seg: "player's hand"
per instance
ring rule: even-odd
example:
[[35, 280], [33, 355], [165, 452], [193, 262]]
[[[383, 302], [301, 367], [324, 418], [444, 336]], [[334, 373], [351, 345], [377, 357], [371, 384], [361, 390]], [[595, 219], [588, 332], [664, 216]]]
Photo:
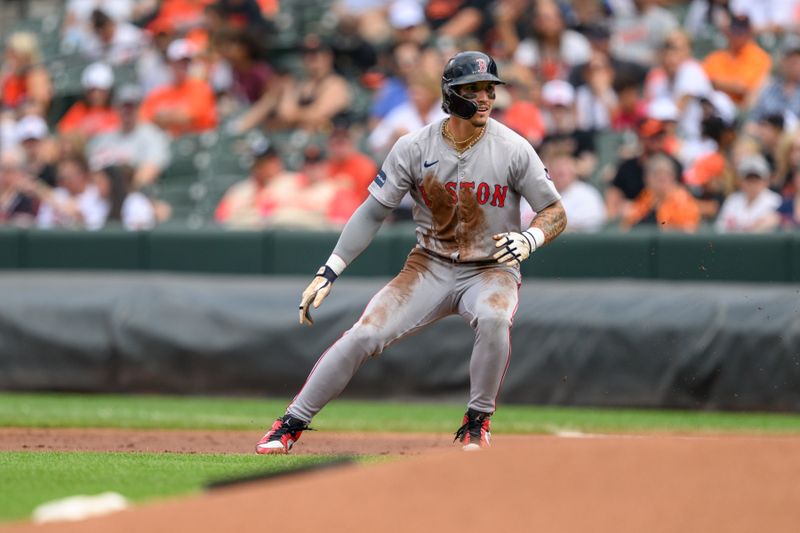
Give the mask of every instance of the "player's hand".
[[325, 264], [318, 271], [315, 277], [302, 294], [301, 301], [299, 307], [299, 320], [300, 324], [304, 324], [313, 325], [313, 320], [310, 314], [310, 307], [313, 303], [315, 309], [319, 307], [332, 288], [332, 284], [338, 277], [332, 269]]
[[496, 248], [500, 248], [493, 256], [499, 263], [511, 266], [519, 265], [523, 261], [529, 257], [532, 252], [536, 250], [538, 246], [534, 237], [528, 230], [521, 232], [508, 232], [494, 235], [493, 237], [496, 241]]

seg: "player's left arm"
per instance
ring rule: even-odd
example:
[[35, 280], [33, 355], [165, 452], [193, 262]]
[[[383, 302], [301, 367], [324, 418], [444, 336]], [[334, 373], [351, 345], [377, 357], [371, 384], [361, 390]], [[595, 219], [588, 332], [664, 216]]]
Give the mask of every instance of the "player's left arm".
[[525, 141], [512, 163], [511, 184], [530, 204], [537, 213], [529, 228], [521, 232], [513, 231], [494, 235], [497, 250], [493, 257], [500, 263], [518, 265], [535, 251], [557, 237], [566, 228], [567, 218], [558, 193], [540, 159], [531, 146]]
[[563, 232], [566, 227], [567, 221], [567, 216], [561, 201], [556, 201], [537, 213], [536, 217], [532, 221], [530, 228], [526, 231], [531, 231], [536, 227], [542, 232], [544, 239], [541, 245], [543, 245], [550, 242]]
[[558, 200], [539, 211], [528, 229], [520, 232], [508, 232], [494, 235], [497, 251], [493, 257], [500, 263], [506, 263], [510, 265], [518, 265], [527, 258], [535, 251], [553, 240], [565, 229], [567, 221], [566, 213], [561, 202]]

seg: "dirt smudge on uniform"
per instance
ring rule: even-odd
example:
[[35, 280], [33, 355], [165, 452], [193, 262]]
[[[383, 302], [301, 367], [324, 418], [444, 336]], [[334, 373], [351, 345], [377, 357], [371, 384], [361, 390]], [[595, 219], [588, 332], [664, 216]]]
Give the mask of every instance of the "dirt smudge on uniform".
[[387, 315], [387, 305], [379, 305], [371, 311], [370, 310], [370, 314], [364, 316], [361, 321], [361, 324], [365, 326], [372, 325], [377, 328], [381, 328], [385, 324]]
[[429, 207], [432, 214], [433, 224], [433, 228], [442, 247], [447, 251], [456, 251], [458, 245], [456, 241], [456, 228], [458, 221], [456, 210], [456, 205], [452, 196], [436, 178], [434, 174], [431, 173], [426, 175], [422, 182], [428, 199], [430, 203]]
[[458, 217], [459, 221], [456, 228], [455, 238], [461, 253], [462, 260], [471, 259], [483, 259], [482, 254], [479, 248], [485, 235], [487, 228], [487, 222], [483, 210], [480, 206], [471, 188], [463, 188], [459, 190]]
[[498, 311], [503, 311], [507, 309], [509, 304], [508, 298], [502, 293], [492, 293], [487, 300], [488, 304], [494, 309]]
[[456, 202], [454, 196], [444, 185], [437, 180], [435, 174], [427, 174], [423, 181], [423, 185], [432, 215], [435, 236], [440, 242], [443, 253], [447, 254], [458, 251], [462, 260], [475, 259], [483, 259], [483, 254], [480, 248], [488, 226], [484, 212], [477, 200], [472, 188], [464, 187], [457, 191], [458, 201]]
[[486, 300], [487, 304], [493, 309], [500, 312], [510, 312], [512, 307], [516, 302], [512, 299], [516, 293], [518, 284], [513, 274], [502, 268], [493, 268], [480, 273], [483, 283], [497, 290], [490, 292]]
[[413, 249], [410, 253], [404, 266], [397, 276], [390, 281], [375, 302], [374, 308], [366, 315], [361, 320], [362, 325], [371, 325], [377, 328], [383, 328], [390, 313], [402, 309], [406, 306], [421, 275], [429, 271], [428, 265], [431, 260], [429, 256], [417, 249]]

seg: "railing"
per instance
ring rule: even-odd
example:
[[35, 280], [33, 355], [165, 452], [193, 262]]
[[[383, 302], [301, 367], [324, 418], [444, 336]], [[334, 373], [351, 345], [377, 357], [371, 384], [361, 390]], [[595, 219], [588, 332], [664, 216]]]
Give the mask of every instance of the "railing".
[[[234, 274], [311, 275], [327, 257], [338, 239], [338, 233], [289, 231], [237, 232], [217, 230], [193, 231], [161, 228], [150, 232], [126, 232], [119, 230], [106, 230], [98, 232], [48, 231], [5, 228], [0, 231], [0, 269], [48, 269], [156, 271]], [[646, 233], [568, 234], [534, 254], [522, 267], [525, 277], [556, 279], [611, 278], [768, 282], [800, 282], [800, 235], [785, 233], [763, 235], [664, 234]], [[412, 227], [402, 224], [383, 229], [371, 245], [348, 269], [345, 275], [390, 277], [398, 272], [415, 241]]]

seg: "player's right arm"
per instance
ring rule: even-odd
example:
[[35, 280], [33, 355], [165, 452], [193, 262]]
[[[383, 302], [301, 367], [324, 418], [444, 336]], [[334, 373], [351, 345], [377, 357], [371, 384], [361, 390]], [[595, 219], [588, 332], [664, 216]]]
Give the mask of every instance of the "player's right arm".
[[318, 308], [329, 293], [334, 282], [342, 272], [371, 242], [385, 219], [399, 203], [410, 187], [411, 180], [407, 165], [408, 159], [406, 138], [402, 138], [393, 148], [375, 179], [369, 188], [370, 195], [348, 220], [330, 257], [317, 272], [313, 280], [302, 294], [299, 310], [299, 320], [301, 324], [314, 324], [310, 314], [310, 307]]

